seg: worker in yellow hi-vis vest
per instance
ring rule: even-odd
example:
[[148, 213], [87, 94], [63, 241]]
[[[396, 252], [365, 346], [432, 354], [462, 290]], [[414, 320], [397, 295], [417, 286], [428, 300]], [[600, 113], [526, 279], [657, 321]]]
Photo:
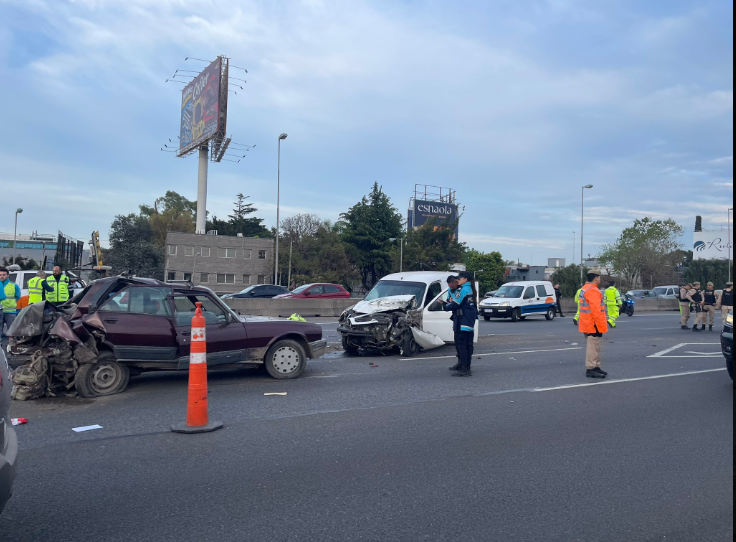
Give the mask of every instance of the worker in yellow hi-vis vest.
[[580, 288], [577, 292], [574, 299], [577, 306], [577, 311], [576, 315], [573, 320], [574, 325], [577, 327], [580, 319], [581, 303], [582, 290], [584, 289]]
[[607, 307], [608, 323], [610, 327], [615, 328], [617, 321], [620, 316], [621, 307], [623, 303], [620, 291], [617, 289], [615, 281], [610, 281], [608, 287], [605, 292], [605, 302]]

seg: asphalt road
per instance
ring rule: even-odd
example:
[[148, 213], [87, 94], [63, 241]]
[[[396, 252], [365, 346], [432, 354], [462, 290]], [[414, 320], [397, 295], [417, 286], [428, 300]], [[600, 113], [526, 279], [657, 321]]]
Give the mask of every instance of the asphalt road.
[[[126, 394], [97, 400], [57, 399], [14, 404], [13, 416], [29, 417], [31, 424], [18, 428], [22, 449], [16, 493], [0, 521], [0, 540], [109, 541], [582, 541], [729, 541], [733, 539], [733, 389], [718, 348], [718, 334], [680, 332], [676, 315], [643, 315], [624, 320], [608, 338], [603, 352], [612, 380], [595, 386], [584, 378], [582, 339], [569, 320], [483, 323], [472, 379], [451, 379], [452, 347], [430, 352], [408, 361], [395, 357], [347, 357], [337, 351], [311, 363], [304, 379], [280, 383], [248, 370], [216, 372], [210, 376], [210, 416], [226, 423], [224, 431], [190, 438], [168, 432], [169, 426], [185, 418], [186, 374], [152, 374], [133, 380]], [[100, 424], [104, 429], [76, 435], [72, 427]], [[323, 321], [328, 337], [334, 323]], [[275, 391], [288, 396], [265, 397]]]

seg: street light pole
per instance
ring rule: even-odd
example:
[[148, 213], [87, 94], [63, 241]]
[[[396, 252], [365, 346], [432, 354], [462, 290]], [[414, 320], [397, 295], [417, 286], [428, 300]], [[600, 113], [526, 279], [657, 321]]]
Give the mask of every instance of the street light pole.
[[582, 195], [581, 218], [581, 279], [581, 283], [585, 283], [584, 276], [584, 228], [585, 206], [585, 190], [594, 188], [594, 185], [587, 185], [582, 187]]
[[13, 253], [13, 264], [14, 266], [16, 262], [17, 248], [17, 235], [18, 215], [24, 212], [22, 208], [18, 208], [16, 211], [15, 216], [15, 230], [14, 234]]
[[289, 134], [283, 133], [279, 136], [278, 143], [278, 167], [277, 190], [277, 219], [276, 234], [275, 257], [274, 285], [280, 285], [279, 270], [279, 259], [280, 215], [280, 173], [281, 151], [281, 142], [287, 139], [288, 135]]
[[575, 231], [573, 231], [573, 257], [571, 261], [571, 263], [574, 263], [576, 252], [577, 236], [577, 232]]

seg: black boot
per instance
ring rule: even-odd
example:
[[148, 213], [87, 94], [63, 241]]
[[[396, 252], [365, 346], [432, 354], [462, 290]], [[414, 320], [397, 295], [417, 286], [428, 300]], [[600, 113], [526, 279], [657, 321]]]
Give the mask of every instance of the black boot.
[[600, 372], [596, 370], [587, 370], [586, 372], [586, 376], [587, 378], [596, 379], [605, 379], [606, 377], [605, 375]]
[[471, 369], [470, 367], [466, 366], [462, 366], [460, 369], [453, 373], [452, 377], [470, 377], [472, 376]]
[[715, 326], [711, 325], [709, 327], [709, 331], [713, 332], [711, 331], [713, 331], [713, 327]]
[[600, 368], [596, 368], [595, 371], [601, 374], [605, 377], [609, 376], [608, 375], [608, 373]]
[[706, 326], [704, 323], [701, 328], [701, 331], [705, 331], [706, 330]]
[[689, 326], [685, 325], [686, 326], [681, 326], [681, 329], [684, 330], [690, 330]]
[[449, 370], [454, 372], [460, 370], [462, 366], [461, 367], [460, 363], [457, 363], [457, 364], [449, 368]]
[[702, 331], [697, 327], [699, 326], [695, 325], [692, 330], [694, 331], [692, 332], [698, 332]]

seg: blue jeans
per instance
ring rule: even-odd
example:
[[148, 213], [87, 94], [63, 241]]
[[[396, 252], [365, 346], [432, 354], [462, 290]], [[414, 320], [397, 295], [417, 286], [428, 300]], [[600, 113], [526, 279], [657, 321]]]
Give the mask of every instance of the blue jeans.
[[0, 339], [5, 340], [6, 338], [6, 332], [5, 327], [7, 326], [8, 332], [12, 325], [17, 315], [8, 313], [0, 313]]

